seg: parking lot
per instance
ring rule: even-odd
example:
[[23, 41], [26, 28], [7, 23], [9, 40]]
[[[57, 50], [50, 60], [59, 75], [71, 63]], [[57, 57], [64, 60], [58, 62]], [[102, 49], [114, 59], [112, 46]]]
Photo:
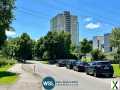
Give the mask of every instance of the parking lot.
[[120, 80], [119, 78], [112, 78], [98, 77], [94, 77], [89, 75], [85, 75], [87, 74], [83, 72], [77, 72], [73, 70], [68, 69], [65, 67], [59, 67], [55, 65], [50, 65], [41, 63], [37, 63], [36, 61], [35, 68], [35, 73], [39, 74], [42, 78], [47, 77], [45, 76], [50, 76], [54, 78], [57, 81], [78, 81], [78, 86], [57, 86], [56, 85], [55, 90], [69, 90], [67, 89], [72, 90], [111, 90], [111, 81], [114, 80]]

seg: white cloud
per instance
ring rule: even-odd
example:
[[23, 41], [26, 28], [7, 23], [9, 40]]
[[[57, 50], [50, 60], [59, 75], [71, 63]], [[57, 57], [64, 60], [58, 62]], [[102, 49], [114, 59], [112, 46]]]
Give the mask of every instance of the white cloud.
[[95, 29], [100, 28], [101, 24], [102, 23], [97, 22], [99, 23], [91, 23], [93, 22], [89, 23], [85, 26], [87, 29]]
[[90, 17], [86, 17], [85, 20], [87, 22], [89, 22], [93, 19]]
[[16, 32], [14, 31], [6, 31], [6, 35], [9, 36], [15, 36], [16, 34]]

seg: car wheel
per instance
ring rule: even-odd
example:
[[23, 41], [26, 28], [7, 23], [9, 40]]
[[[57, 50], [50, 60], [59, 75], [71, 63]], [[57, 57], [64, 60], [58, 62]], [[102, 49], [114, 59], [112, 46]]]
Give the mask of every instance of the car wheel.
[[68, 65], [66, 67], [68, 70]]
[[69, 69], [70, 69], [69, 65], [68, 68]]
[[79, 69], [77, 67], [77, 72], [79, 72]]
[[99, 76], [95, 71], [94, 73], [94, 77], [98, 77]]
[[73, 70], [76, 71], [75, 67], [73, 67]]
[[86, 69], [86, 74], [89, 75], [88, 71]]
[[77, 68], [77, 71], [80, 72], [79, 68]]

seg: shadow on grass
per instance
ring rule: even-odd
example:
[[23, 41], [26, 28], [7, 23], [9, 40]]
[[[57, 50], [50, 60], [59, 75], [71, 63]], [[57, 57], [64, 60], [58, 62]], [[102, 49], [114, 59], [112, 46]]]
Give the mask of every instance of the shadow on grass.
[[18, 74], [6, 71], [0, 71], [0, 78], [1, 78], [9, 76], [16, 76]]

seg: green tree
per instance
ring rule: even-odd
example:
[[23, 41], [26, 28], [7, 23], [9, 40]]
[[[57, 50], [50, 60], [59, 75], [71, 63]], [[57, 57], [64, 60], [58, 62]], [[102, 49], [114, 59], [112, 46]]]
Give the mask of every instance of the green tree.
[[82, 58], [81, 55], [82, 57], [80, 49], [80, 45], [78, 46], [74, 46], [76, 45], [71, 44], [71, 48], [70, 51], [72, 55], [73, 53], [74, 57], [75, 55], [77, 59], [81, 59]]
[[[119, 66], [120, 64], [120, 28], [119, 27], [117, 28], [113, 28], [110, 38], [111, 46], [115, 48], [117, 50], [116, 53], [115, 57], [117, 58], [114, 59], [119, 61]], [[116, 56], [117, 56], [118, 57], [116, 57]]]
[[52, 57], [48, 57], [50, 56], [48, 51], [45, 51], [43, 54], [42, 59], [44, 60], [48, 60]]
[[71, 53], [76, 53], [77, 51], [77, 47], [75, 45], [71, 44], [71, 50], [70, 48], [71, 52], [70, 50]]
[[94, 60], [101, 60], [105, 59], [105, 55], [102, 53], [103, 52], [97, 49], [93, 50], [91, 53], [93, 61]]
[[53, 32], [48, 32], [48, 34], [44, 37], [43, 37], [38, 40], [36, 46], [35, 44], [36, 52], [35, 50], [36, 54], [36, 55], [38, 58], [45, 59], [53, 60], [63, 58], [68, 58], [70, 53], [70, 43], [71, 45], [70, 34], [68, 33], [63, 31], [61, 32], [51, 31]]
[[[70, 51], [71, 45], [71, 41], [70, 37], [71, 37], [70, 33], [62, 31], [63, 32], [58, 33], [58, 39], [59, 41], [57, 46], [58, 48], [58, 50], [56, 50], [56, 53], [58, 53], [58, 58], [69, 58], [71, 52]], [[59, 53], [58, 51], [59, 49]], [[62, 53], [62, 54], [61, 55], [61, 53]]]
[[83, 41], [81, 41], [80, 45], [80, 49], [81, 53], [83, 53], [86, 57], [86, 54], [90, 52], [91, 50], [92, 52], [92, 47], [91, 42], [86, 39], [83, 39]]
[[12, 27], [10, 25], [12, 22], [14, 18], [13, 11], [13, 10], [15, 6], [15, 0], [0, 0], [0, 50], [4, 44], [6, 39], [7, 39], [6, 32], [5, 34], [6, 30], [11, 30]]
[[120, 46], [120, 28], [114, 28], [112, 31], [110, 38], [111, 46], [119, 48]]
[[19, 51], [18, 49], [19, 53], [19, 57], [24, 60], [25, 63], [25, 60], [30, 59], [32, 59], [32, 41], [30, 37], [27, 33], [23, 33], [20, 37], [19, 44], [18, 43], [19, 47]]
[[30, 37], [27, 33], [23, 33], [20, 37], [14, 38], [10, 40], [7, 40], [7, 43], [5, 47], [4, 45], [3, 51], [4, 55], [8, 56], [10, 58], [16, 58], [17, 59], [25, 62], [25, 60], [30, 59], [32, 59], [33, 53], [33, 44], [34, 46], [33, 42]]
[[19, 38], [10, 38], [12, 39], [8, 39], [6, 43], [6, 44], [2, 49], [4, 55], [9, 58], [13, 58], [14, 56], [14, 59], [17, 55], [17, 51], [19, 47], [17, 44], [18, 41], [19, 43]]
[[38, 40], [37, 41], [34, 47], [35, 47], [35, 55], [33, 55], [39, 59], [42, 59], [45, 49], [44, 42], [44, 37], [43, 37]]
[[[48, 55], [48, 57], [50, 60], [56, 59], [58, 55], [60, 55], [60, 54], [57, 53], [61, 52], [63, 49], [61, 50], [60, 48], [62, 48], [63, 47], [64, 48], [64, 46], [63, 46], [64, 45], [64, 40], [62, 40], [63, 42], [62, 43], [60, 43], [60, 38], [63, 38], [61, 37], [59, 38], [59, 36], [58, 33], [56, 31], [53, 31], [53, 32], [48, 32], [48, 34], [45, 36], [45, 41], [44, 42], [45, 49], [47, 51], [48, 54], [47, 55]], [[58, 52], [58, 48], [60, 51]], [[61, 47], [61, 44], [63, 44]], [[61, 55], [62, 55], [62, 54]]]

